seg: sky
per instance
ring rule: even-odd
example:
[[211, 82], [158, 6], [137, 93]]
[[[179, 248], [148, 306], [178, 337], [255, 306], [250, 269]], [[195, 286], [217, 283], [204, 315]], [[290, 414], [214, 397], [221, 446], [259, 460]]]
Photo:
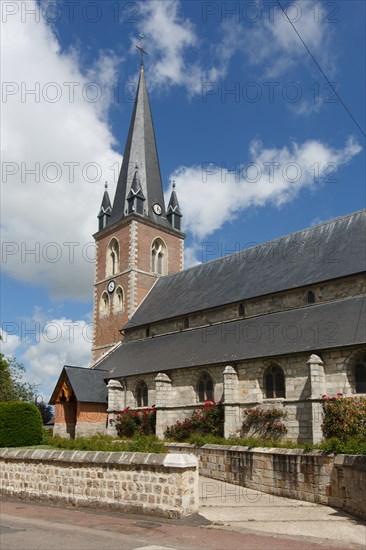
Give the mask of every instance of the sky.
[[220, 2], [157, 0], [139, 2], [99, 1], [1, 1], [1, 62], [2, 84], [1, 107], [1, 223], [2, 255], [1, 310], [2, 352], [26, 365], [26, 379], [37, 384], [37, 393], [47, 402], [64, 364], [87, 367], [91, 365], [92, 305], [94, 262], [93, 234], [97, 229], [97, 218], [106, 180], [113, 198], [130, 120], [139, 71], [139, 33], [144, 35], [146, 79], [150, 97], [164, 188], [167, 198], [175, 179], [186, 237], [185, 266], [208, 261], [365, 207], [365, 3], [357, 0], [326, 2], [308, 0]]

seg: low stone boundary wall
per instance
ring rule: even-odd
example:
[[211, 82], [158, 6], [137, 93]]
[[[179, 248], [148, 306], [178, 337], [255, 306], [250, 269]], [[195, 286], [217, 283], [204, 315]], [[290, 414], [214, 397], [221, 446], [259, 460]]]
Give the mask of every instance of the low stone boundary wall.
[[198, 484], [198, 462], [195, 456], [183, 454], [161, 454], [114, 452], [66, 451], [11, 449], [0, 449], [0, 478], [1, 494], [5, 496], [59, 503], [70, 505], [117, 510], [129, 513], [142, 513], [171, 518], [178, 518], [197, 512], [199, 507]]
[[366, 520], [366, 456], [350, 455], [330, 455], [320, 451], [308, 452], [296, 449], [262, 448], [250, 449], [246, 447], [235, 446], [207, 445], [200, 447], [184, 443], [166, 444], [170, 452], [193, 453], [199, 460], [199, 469], [201, 475], [274, 495], [334, 506]]

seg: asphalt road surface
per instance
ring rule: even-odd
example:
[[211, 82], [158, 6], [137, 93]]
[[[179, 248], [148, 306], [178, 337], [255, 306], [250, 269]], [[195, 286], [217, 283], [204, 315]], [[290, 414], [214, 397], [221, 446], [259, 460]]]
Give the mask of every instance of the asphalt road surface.
[[17, 501], [1, 501], [1, 550], [156, 550], [286, 550], [333, 550], [337, 549], [349, 550], [350, 546], [335, 541], [332, 545], [315, 543], [304, 537], [289, 537], [250, 531], [235, 532], [222, 529], [209, 523], [206, 519], [200, 516], [183, 520], [170, 521], [144, 516], [128, 516], [120, 514], [71, 508], [63, 508]]

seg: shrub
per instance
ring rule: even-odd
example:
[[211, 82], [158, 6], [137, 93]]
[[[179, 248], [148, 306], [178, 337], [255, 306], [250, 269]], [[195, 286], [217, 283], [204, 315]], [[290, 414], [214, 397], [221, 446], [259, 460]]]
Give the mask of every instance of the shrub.
[[97, 434], [88, 438], [78, 437], [75, 439], [68, 439], [57, 436], [53, 437], [48, 443], [54, 447], [63, 449], [72, 450], [98, 451], [115, 452], [139, 452], [160, 453], [164, 452], [164, 444], [154, 436], [145, 436], [136, 433], [132, 440], [126, 441], [117, 441], [114, 437], [103, 434]]
[[340, 439], [336, 437], [332, 437], [322, 442], [319, 446], [320, 449], [331, 453], [345, 454], [360, 455], [366, 455], [366, 441], [365, 437], [357, 435], [359, 436], [352, 436], [345, 439]]
[[342, 393], [338, 393], [335, 397], [322, 396], [323, 419], [322, 428], [323, 434], [326, 439], [333, 438], [344, 440], [350, 437], [359, 436], [366, 437], [366, 398], [361, 398], [357, 399], [344, 397]]
[[154, 407], [145, 409], [141, 411], [132, 410], [128, 407], [117, 415], [115, 423], [116, 430], [119, 437], [131, 437], [136, 433], [143, 435], [155, 435], [156, 417], [156, 412]]
[[242, 428], [242, 435], [245, 437], [249, 436], [252, 438], [258, 438], [268, 440], [279, 440], [287, 433], [287, 429], [282, 420], [286, 418], [286, 413], [283, 409], [267, 408], [263, 409], [260, 407], [245, 409], [243, 413], [244, 418]]
[[222, 437], [224, 430], [224, 411], [222, 405], [213, 401], [209, 400], [205, 402], [204, 406], [195, 409], [191, 417], [187, 417], [182, 421], [178, 421], [173, 425], [167, 428], [164, 434], [165, 438], [169, 440], [173, 440], [179, 442], [186, 441], [194, 434], [202, 436], [210, 435], [211, 436]]
[[41, 415], [36, 405], [32, 403], [20, 402], [4, 402], [0, 404], [0, 447], [12, 447], [37, 445], [42, 442], [43, 434], [43, 425]]

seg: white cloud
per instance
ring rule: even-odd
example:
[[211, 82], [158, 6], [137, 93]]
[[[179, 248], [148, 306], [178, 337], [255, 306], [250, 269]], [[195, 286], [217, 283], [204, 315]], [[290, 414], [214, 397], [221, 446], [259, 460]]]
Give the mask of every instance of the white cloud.
[[[220, 164], [187, 167], [183, 166], [176, 170], [170, 177], [176, 181], [179, 200], [184, 215], [185, 229], [198, 238], [203, 238], [211, 234], [225, 223], [235, 218], [241, 210], [254, 206], [274, 205], [278, 207], [294, 199], [302, 189], [316, 189], [335, 178], [340, 167], [348, 162], [363, 149], [351, 136], [342, 149], [335, 149], [317, 140], [310, 140], [301, 144], [293, 143], [290, 147], [274, 148], [265, 148], [259, 140], [252, 140], [249, 149], [249, 160], [248, 164], [236, 163], [235, 167], [222, 168]], [[200, 198], [192, 202], [192, 196]], [[189, 261], [192, 262], [190, 250]]]
[[[314, 68], [314, 63], [292, 26], [278, 6], [274, 6], [274, 10], [266, 11], [263, 4], [259, 3], [263, 9], [261, 18], [251, 28], [247, 28], [245, 32], [241, 32], [239, 26], [229, 21], [224, 24], [225, 29], [231, 37], [231, 41], [235, 41], [247, 55], [251, 64], [264, 66], [264, 77], [269, 78], [276, 78], [299, 63], [312, 65]], [[334, 54], [331, 49], [332, 31], [331, 25], [327, 23], [325, 8], [319, 3], [315, 5], [307, 0], [298, 0], [286, 6], [286, 12], [304, 42], [312, 53], [331, 77], [335, 69]]]
[[[82, 248], [92, 241], [91, 235], [97, 228], [96, 218], [103, 192], [104, 180], [108, 179], [113, 190], [113, 171], [109, 168], [122, 159], [114, 150], [115, 141], [106, 121], [111, 99], [109, 88], [115, 82], [118, 59], [109, 52], [101, 52], [94, 65], [82, 71], [76, 51], [63, 52], [55, 34], [42, 17], [38, 23], [32, 17], [21, 23], [20, 14], [11, 16], [2, 26], [2, 77], [7, 95], [2, 102], [2, 150], [3, 172], [2, 211], [2, 238], [7, 254], [3, 263], [4, 271], [17, 280], [44, 286], [54, 299], [86, 299], [90, 297], [93, 275], [92, 250]], [[36, 168], [39, 175], [38, 183], [33, 175], [25, 172]], [[76, 163], [74, 179], [70, 176], [72, 171], [69, 162]], [[25, 91], [36, 89], [37, 97]], [[36, 250], [34, 254], [25, 254], [30, 249]], [[10, 175], [11, 170], [17, 171], [14, 175]], [[63, 243], [77, 243], [75, 246]]]
[[[196, 29], [192, 22], [180, 14], [180, 0], [150, 0], [139, 4], [140, 10], [139, 30], [143, 32], [147, 39], [146, 46], [147, 51], [154, 59], [153, 69], [149, 71], [149, 64], [147, 63], [150, 90], [157, 86], [165, 87], [173, 85], [185, 86], [189, 96], [202, 93], [202, 82], [215, 82], [227, 74], [226, 62], [229, 57], [225, 43], [219, 44], [212, 52], [213, 61], [210, 60], [210, 68], [207, 68], [207, 60], [204, 62], [200, 60], [200, 54], [206, 52], [209, 48], [208, 44], [203, 45], [201, 39], [197, 34]], [[188, 54], [194, 51], [195, 62], [187, 59]], [[131, 46], [135, 51], [136, 39], [133, 38]]]
[[43, 396], [45, 401], [48, 401], [63, 365], [68, 365], [82, 367], [89, 367], [91, 363], [92, 323], [84, 319], [78, 320], [73, 320], [67, 317], [54, 317], [51, 310], [47, 312], [36, 306], [32, 317], [17, 325], [17, 334], [12, 334], [2, 330], [1, 353], [9, 357], [16, 356], [17, 362], [24, 363], [26, 370], [23, 380], [37, 385], [37, 393]]
[[1, 332], [0, 351], [3, 354], [8, 357], [14, 357], [16, 351], [21, 344], [21, 338], [15, 334], [11, 334], [4, 330], [1, 331]]
[[27, 351], [18, 359], [26, 364], [27, 368], [26, 375], [27, 380], [38, 385], [37, 392], [43, 394], [44, 400], [48, 400], [54, 387], [55, 381], [60, 374], [60, 370], [63, 365], [86, 367], [90, 366], [91, 360], [91, 346], [92, 326], [84, 320], [75, 321], [65, 317], [48, 319], [42, 315], [42, 320], [37, 315], [30, 323], [31, 327], [37, 326], [37, 334], [36, 341], [32, 344], [28, 343]]

